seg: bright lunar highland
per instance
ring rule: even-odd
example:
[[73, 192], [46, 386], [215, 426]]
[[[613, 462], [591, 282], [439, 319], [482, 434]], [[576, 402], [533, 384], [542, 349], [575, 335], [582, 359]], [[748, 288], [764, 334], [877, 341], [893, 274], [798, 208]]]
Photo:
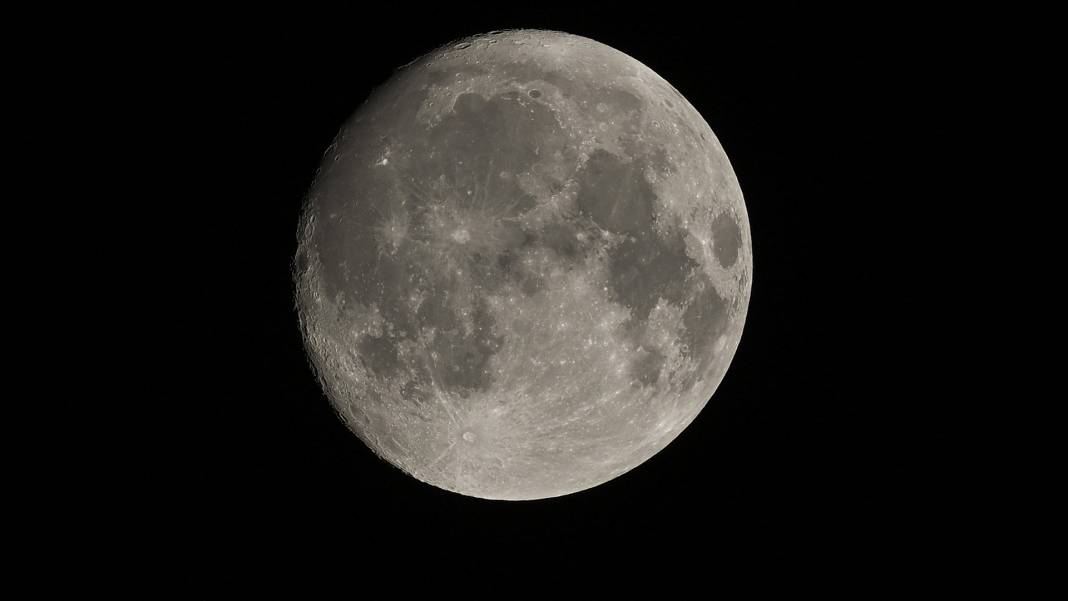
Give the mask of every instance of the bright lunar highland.
[[752, 253], [750, 229], [741, 190], [724, 150], [702, 116], [675, 88], [639, 61], [594, 40], [558, 32], [519, 30], [477, 36], [449, 44], [401, 68], [356, 111], [328, 149], [303, 207], [293, 268], [298, 313], [308, 353], [330, 401], [350, 429], [379, 456], [419, 480], [450, 491], [483, 498], [521, 500], [564, 495], [599, 485], [636, 467], [670, 443], [696, 417], [724, 377], [742, 335], [751, 287]]

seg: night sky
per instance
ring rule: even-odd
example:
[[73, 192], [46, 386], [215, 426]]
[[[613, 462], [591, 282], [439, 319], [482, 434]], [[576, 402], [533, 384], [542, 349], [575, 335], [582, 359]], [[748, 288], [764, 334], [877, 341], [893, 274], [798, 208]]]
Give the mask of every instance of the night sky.
[[[195, 364], [205, 377], [192, 407], [203, 429], [186, 442], [198, 460], [186, 510], [196, 523], [204, 546], [264, 552], [265, 548], [338, 545], [450, 562], [472, 552], [495, 565], [517, 549], [547, 555], [562, 571], [604, 568], [619, 559], [659, 567], [704, 569], [728, 557], [862, 563], [884, 546], [894, 515], [888, 481], [897, 471], [886, 422], [899, 406], [888, 392], [885, 345], [896, 310], [917, 300], [899, 294], [877, 258], [888, 252], [876, 234], [903, 217], [887, 202], [887, 182], [903, 172], [883, 141], [906, 134], [897, 115], [902, 95], [886, 82], [894, 75], [897, 39], [875, 20], [857, 19], [847, 28], [815, 14], [779, 19], [776, 26], [708, 14], [694, 19], [647, 14], [609, 17], [599, 10], [568, 18], [559, 11], [490, 11], [479, 15], [426, 12], [401, 29], [387, 24], [404, 14], [370, 20], [357, 14], [317, 14], [323, 24], [253, 25], [215, 31], [172, 53], [196, 88], [185, 91], [203, 129], [200, 160], [210, 180], [201, 199], [212, 256], [196, 294], [212, 316]], [[374, 456], [336, 417], [306, 360], [295, 312], [288, 266], [295, 250], [298, 212], [321, 156], [344, 121], [394, 69], [458, 36], [512, 28], [556, 29], [592, 38], [637, 58], [675, 86], [701, 113], [723, 145], [741, 184], [752, 229], [754, 258], [752, 295], [741, 345], [717, 392], [695, 421], [670, 445], [638, 468], [599, 487], [565, 497], [531, 502], [494, 502], [460, 496], [419, 482]], [[906, 371], [899, 359], [890, 374]], [[502, 570], [522, 572], [521, 562]]]

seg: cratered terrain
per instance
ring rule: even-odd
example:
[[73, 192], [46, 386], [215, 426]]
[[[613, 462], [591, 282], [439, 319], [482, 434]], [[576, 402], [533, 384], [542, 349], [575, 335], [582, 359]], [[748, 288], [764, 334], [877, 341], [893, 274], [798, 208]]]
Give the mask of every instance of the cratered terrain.
[[327, 152], [303, 208], [294, 267], [297, 309], [308, 353], [327, 395], [342, 419], [376, 454], [419, 480], [451, 491], [484, 498], [521, 500], [560, 496], [596, 486], [634, 468], [668, 445], [697, 415], [719, 385], [739, 344], [751, 290], [752, 250], [748, 218], [737, 179], [721, 145], [698, 111], [673, 86], [635, 59], [590, 39], [556, 32], [521, 30], [481, 35], [449, 44], [403, 67], [373, 93], [344, 126]]

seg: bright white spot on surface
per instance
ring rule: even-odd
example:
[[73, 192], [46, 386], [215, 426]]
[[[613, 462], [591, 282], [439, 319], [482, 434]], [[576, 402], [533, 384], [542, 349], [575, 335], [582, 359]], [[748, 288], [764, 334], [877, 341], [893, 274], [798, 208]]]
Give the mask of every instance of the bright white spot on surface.
[[466, 229], [462, 228], [453, 232], [452, 239], [458, 243], [463, 244], [467, 243], [471, 238], [469, 233]]
[[475, 438], [475, 436], [473, 432], [468, 431], [463, 433], [462, 437], [464, 441], [470, 443], [474, 442]]

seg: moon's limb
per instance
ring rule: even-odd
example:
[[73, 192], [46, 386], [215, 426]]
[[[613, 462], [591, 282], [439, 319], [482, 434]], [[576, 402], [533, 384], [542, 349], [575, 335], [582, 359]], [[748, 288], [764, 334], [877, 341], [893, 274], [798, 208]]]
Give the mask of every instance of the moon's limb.
[[699, 114], [672, 86], [636, 60], [592, 40], [555, 32], [513, 31], [461, 40], [413, 62], [378, 89], [343, 129], [327, 153], [305, 204], [294, 271], [299, 313], [309, 353], [330, 400], [352, 430], [379, 455], [418, 479], [455, 492], [487, 498], [530, 499], [563, 495], [600, 484], [642, 463], [673, 440], [696, 416], [720, 382], [739, 343], [748, 304], [752, 258], [748, 219], [738, 182], [720, 144]]

